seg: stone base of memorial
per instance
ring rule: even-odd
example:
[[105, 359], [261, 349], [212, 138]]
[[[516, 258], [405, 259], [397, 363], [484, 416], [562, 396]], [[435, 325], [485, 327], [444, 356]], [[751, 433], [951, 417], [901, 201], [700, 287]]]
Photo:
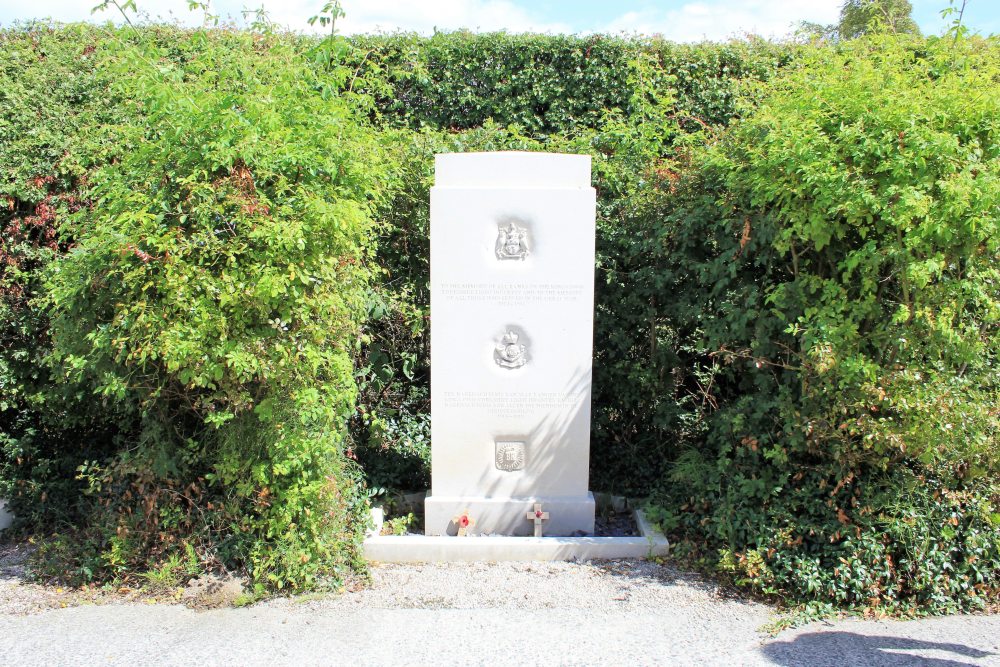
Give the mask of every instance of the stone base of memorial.
[[379, 536], [381, 525], [376, 519], [374, 527], [363, 544], [363, 551], [367, 560], [375, 562], [396, 563], [535, 561], [579, 561], [600, 559], [649, 558], [667, 555], [670, 544], [664, 535], [646, 520], [641, 510], [635, 510], [635, 521], [640, 535], [636, 537], [562, 536], [527, 537], [474, 534], [465, 537], [432, 535]]
[[458, 526], [454, 518], [466, 513], [477, 521], [477, 533], [517, 536], [531, 536], [534, 532], [534, 524], [525, 517], [537, 505], [541, 505], [551, 518], [545, 520], [544, 533], [551, 536], [570, 536], [594, 532], [595, 502], [593, 495], [588, 493], [585, 497], [571, 497], [567, 498], [551, 497], [507, 498], [446, 497], [428, 496], [425, 502], [425, 522], [431, 534], [448, 535], [457, 535]]
[[13, 520], [13, 516], [8, 512], [6, 510], [6, 502], [2, 499], [0, 499], [0, 531], [4, 530], [10, 526]]

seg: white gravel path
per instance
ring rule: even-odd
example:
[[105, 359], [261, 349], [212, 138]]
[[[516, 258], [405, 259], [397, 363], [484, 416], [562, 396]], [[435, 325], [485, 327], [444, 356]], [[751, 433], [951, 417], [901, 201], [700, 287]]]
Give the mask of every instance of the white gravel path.
[[269, 601], [249, 608], [197, 611], [175, 604], [124, 603], [107, 600], [61, 608], [67, 602], [51, 589], [24, 584], [21, 578], [0, 567], [0, 665], [568, 665], [1000, 665], [1000, 616], [954, 617], [908, 622], [845, 621], [799, 628], [772, 638], [759, 632], [774, 616], [769, 607], [731, 597], [696, 576], [642, 561], [613, 561], [590, 563], [521, 563], [376, 566], [371, 588], [334, 595]]

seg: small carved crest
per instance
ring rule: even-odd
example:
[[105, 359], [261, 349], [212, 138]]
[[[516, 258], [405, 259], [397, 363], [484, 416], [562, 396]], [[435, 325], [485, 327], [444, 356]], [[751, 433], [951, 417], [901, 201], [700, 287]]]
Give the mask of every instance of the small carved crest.
[[511, 222], [507, 225], [502, 224], [498, 226], [498, 235], [495, 249], [497, 258], [501, 260], [509, 260], [513, 259], [524, 260], [529, 251], [528, 236], [528, 230]]
[[497, 469], [504, 471], [515, 471], [524, 469], [526, 446], [524, 442], [516, 441], [496, 441], [495, 464]]
[[494, 353], [494, 360], [500, 367], [512, 369], [524, 366], [528, 362], [527, 353], [527, 346], [523, 344], [519, 343], [519, 335], [512, 330], [508, 330], [496, 345]]

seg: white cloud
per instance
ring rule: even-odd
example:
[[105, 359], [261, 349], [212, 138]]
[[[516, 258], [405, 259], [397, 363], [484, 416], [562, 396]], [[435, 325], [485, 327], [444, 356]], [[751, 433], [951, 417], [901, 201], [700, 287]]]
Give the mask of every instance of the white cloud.
[[[445, 31], [467, 29], [478, 31], [539, 32], [564, 33], [572, 32], [571, 26], [563, 23], [545, 22], [508, 0], [342, 0], [345, 17], [337, 19], [337, 31], [342, 34], [405, 31], [411, 31], [429, 35], [436, 30]], [[281, 26], [304, 32], [316, 32], [322, 30], [319, 25], [309, 26], [308, 18], [317, 14], [324, 4], [323, 0], [266, 0], [264, 4], [270, 19]], [[261, 0], [246, 0], [251, 3], [260, 4]], [[226, 3], [238, 0], [221, 0]]]
[[[545, 21], [529, 10], [509, 0], [342, 0], [346, 16], [337, 21], [338, 31], [344, 34], [402, 30], [430, 34], [435, 30], [455, 30], [465, 28], [478, 31], [489, 31], [570, 33], [574, 29], [567, 23]], [[241, 21], [244, 10], [263, 6], [271, 20], [280, 26], [303, 32], [321, 31], [320, 25], [310, 26], [307, 19], [319, 13], [326, 0], [212, 0], [212, 11], [223, 19]], [[18, 6], [7, 5], [7, 0], [0, 0], [0, 23], [9, 24], [17, 19], [50, 17], [63, 22], [80, 21], [121, 21], [119, 12], [112, 7], [93, 16], [89, 10], [101, 0], [39, 0]], [[136, 0], [139, 10], [153, 19], [175, 21], [188, 25], [199, 25], [203, 19], [200, 11], [189, 12], [186, 0]]]
[[[529, 0], [343, 0], [346, 16], [338, 21], [338, 30], [346, 34], [402, 30], [430, 34], [436, 29], [444, 31], [462, 29], [489, 31], [570, 33], [588, 27], [590, 31], [656, 34], [676, 41], [695, 41], [703, 39], [722, 39], [751, 32], [767, 37], [789, 34], [793, 24], [801, 20], [828, 23], [836, 22], [841, 0], [693, 0], [675, 9], [647, 8], [623, 13], [604, 26], [584, 26], [543, 20], [531, 7]], [[303, 32], [320, 31], [319, 26], [309, 27], [308, 18], [318, 13], [326, 0], [211, 0], [213, 11], [224, 19], [241, 20], [242, 10], [263, 6], [271, 19], [280, 26]], [[34, 0], [30, 3], [13, 0], [0, 0], [0, 23], [9, 24], [15, 19], [52, 17], [63, 22], [89, 20], [120, 22], [118, 12], [112, 8], [92, 17], [89, 10], [100, 0]], [[186, 0], [136, 0], [139, 10], [155, 19], [177, 21], [187, 25], [201, 24], [201, 13], [188, 11]]]
[[799, 21], [809, 21], [823, 24], [836, 23], [842, 0], [811, 0], [807, 2], [791, 0], [705, 0], [685, 4], [677, 9], [662, 9], [652, 8], [624, 13], [602, 28], [605, 32], [622, 32], [659, 35], [669, 40], [678, 41], [722, 40], [751, 33], [764, 37], [778, 37], [790, 34]]
[[429, 34], [435, 30], [454, 30], [464, 28], [478, 31], [539, 32], [562, 33], [572, 32], [572, 28], [564, 23], [545, 22], [523, 8], [505, 0], [345, 0], [343, 4], [346, 16], [341, 23], [344, 33], [357, 33], [403, 29]]

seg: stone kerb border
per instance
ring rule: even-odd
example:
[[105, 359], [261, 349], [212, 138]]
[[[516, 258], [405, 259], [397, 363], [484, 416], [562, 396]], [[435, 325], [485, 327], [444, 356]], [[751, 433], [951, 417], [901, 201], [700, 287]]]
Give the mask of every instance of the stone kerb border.
[[669, 543], [666, 537], [647, 520], [641, 510], [635, 510], [634, 515], [641, 537], [541, 537], [473, 536], [465, 537], [410, 535], [404, 536], [380, 536], [382, 514], [380, 509], [373, 512], [374, 529], [363, 544], [364, 555], [369, 561], [398, 563], [472, 561], [555, 561], [634, 558], [649, 558], [666, 555], [669, 550]]

